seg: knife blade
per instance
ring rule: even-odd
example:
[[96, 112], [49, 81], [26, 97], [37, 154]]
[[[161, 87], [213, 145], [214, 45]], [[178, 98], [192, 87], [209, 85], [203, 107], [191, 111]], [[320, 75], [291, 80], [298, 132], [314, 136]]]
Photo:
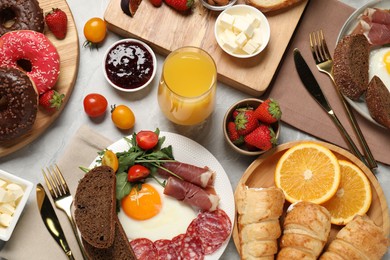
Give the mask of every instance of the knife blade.
[[68, 244], [65, 236], [56, 214], [52, 205], [46, 194], [46, 193], [42, 185], [39, 182], [36, 187], [36, 192], [38, 208], [40, 212], [43, 221], [46, 227], [51, 235], [60, 246], [68, 257], [70, 259], [74, 259], [73, 255]]
[[296, 47], [293, 52], [294, 54], [294, 60], [297, 72], [303, 84], [306, 89], [312, 96], [316, 101], [327, 113], [331, 118], [338, 128], [341, 133], [348, 143], [351, 149], [355, 156], [359, 158], [363, 163], [369, 167], [367, 162], [343, 126], [337, 117], [323, 93], [318, 83], [300, 52]]

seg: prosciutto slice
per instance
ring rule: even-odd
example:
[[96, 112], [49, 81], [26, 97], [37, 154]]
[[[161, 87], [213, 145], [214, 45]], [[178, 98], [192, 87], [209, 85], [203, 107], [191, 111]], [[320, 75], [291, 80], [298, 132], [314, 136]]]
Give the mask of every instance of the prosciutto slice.
[[359, 22], [357, 26], [352, 33], [364, 34], [370, 43], [370, 44], [374, 46], [378, 46], [390, 43], [390, 14], [389, 10], [386, 10], [374, 8], [367, 8], [363, 13], [363, 14], [359, 16]]
[[219, 201], [219, 197], [213, 193], [209, 192], [204, 189], [189, 182], [181, 180], [175, 177], [169, 177], [164, 190], [164, 194], [175, 198], [180, 201], [182, 201], [192, 206], [194, 206], [202, 210], [211, 211], [215, 211], [218, 207]]
[[[184, 163], [180, 162], [165, 162], [162, 166], [175, 174], [180, 177], [184, 180], [204, 188], [213, 185], [215, 177], [215, 172], [209, 169], [207, 166], [202, 168], [197, 166]], [[158, 172], [162, 177], [167, 178], [172, 176], [171, 174], [163, 169], [159, 168]]]

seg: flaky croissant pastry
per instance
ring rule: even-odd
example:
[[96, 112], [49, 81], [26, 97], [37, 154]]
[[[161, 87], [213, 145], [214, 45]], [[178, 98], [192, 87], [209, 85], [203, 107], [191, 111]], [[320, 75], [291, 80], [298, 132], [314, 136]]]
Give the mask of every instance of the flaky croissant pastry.
[[281, 189], [275, 187], [267, 188], [248, 188], [243, 184], [237, 188], [240, 189], [236, 198], [236, 203], [238, 215], [238, 227], [240, 243], [240, 251], [241, 259], [245, 260], [264, 259], [273, 259], [278, 250], [277, 240], [281, 234], [281, 229], [279, 219], [283, 212], [283, 208], [285, 200], [283, 192]]

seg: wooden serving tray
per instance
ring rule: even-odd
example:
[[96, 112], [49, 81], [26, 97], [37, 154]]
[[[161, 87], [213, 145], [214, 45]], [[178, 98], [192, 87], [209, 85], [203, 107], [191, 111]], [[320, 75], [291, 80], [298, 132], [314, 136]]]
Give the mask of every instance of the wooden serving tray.
[[145, 41], [158, 53], [165, 55], [182, 46], [194, 46], [202, 48], [211, 54], [217, 65], [218, 79], [222, 82], [254, 96], [261, 96], [270, 84], [292, 35], [309, 0], [304, 0], [298, 4], [278, 13], [266, 14], [270, 25], [271, 33], [270, 41], [264, 51], [253, 58], [243, 59], [233, 57], [227, 54], [218, 46], [214, 34], [214, 27], [215, 21], [220, 12], [210, 11], [201, 5], [200, 0], [196, 0], [192, 13], [185, 15], [178, 12], [164, 4], [159, 8], [154, 8], [148, 0], [142, 1], [134, 17], [130, 17], [123, 13], [120, 7], [121, 0], [111, 0], [105, 12], [104, 17], [110, 30], [124, 37], [133, 37]]
[[60, 73], [59, 78], [54, 88], [60, 93], [65, 94], [64, 102], [60, 110], [52, 114], [46, 112], [41, 108], [39, 108], [36, 120], [31, 131], [28, 133], [14, 140], [0, 144], [0, 157], [2, 157], [16, 151], [32, 142], [42, 134], [60, 114], [69, 99], [75, 83], [78, 71], [79, 57], [79, 44], [77, 31], [73, 17], [66, 0], [38, 0], [40, 6], [43, 10], [44, 14], [55, 8], [59, 8], [66, 12], [68, 19], [68, 31], [65, 39], [58, 41], [46, 26], [44, 33], [51, 41], [55, 45], [60, 56]]
[[[373, 174], [362, 162], [349, 152], [337, 146], [327, 143], [318, 141], [318, 143], [328, 148], [335, 154], [338, 159], [348, 160], [358, 166], [366, 175], [371, 183], [372, 195], [372, 202], [369, 210], [367, 214], [374, 222], [378, 226], [382, 227], [386, 237], [389, 236], [390, 230], [390, 223], [388, 207], [385, 196], [381, 187], [375, 176]], [[254, 161], [247, 169], [240, 180], [237, 186], [238, 187], [243, 183], [249, 187], [265, 188], [275, 186], [274, 179], [274, 173], [277, 163], [282, 155], [290, 148], [302, 142], [303, 141], [297, 141], [288, 143], [278, 146], [274, 149], [268, 152]], [[233, 239], [238, 252], [240, 251], [239, 244], [239, 240], [237, 224], [237, 215], [236, 215], [233, 232]], [[337, 233], [343, 226], [332, 225], [330, 236], [328, 243], [334, 239]], [[291, 204], [286, 201], [285, 206], [285, 210]], [[239, 190], [240, 189], [235, 189], [235, 198]]]

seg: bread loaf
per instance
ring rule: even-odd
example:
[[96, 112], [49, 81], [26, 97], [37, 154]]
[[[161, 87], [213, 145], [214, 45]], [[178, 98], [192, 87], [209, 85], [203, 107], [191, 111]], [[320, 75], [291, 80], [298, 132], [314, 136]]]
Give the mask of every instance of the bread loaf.
[[389, 239], [384, 234], [382, 229], [374, 224], [375, 223], [366, 216], [360, 216], [358, 215], [338, 232], [335, 239], [329, 245], [325, 253], [320, 258], [321, 260], [338, 259], [368, 259], [372, 260], [381, 259], [382, 257], [387, 251], [389, 244]]
[[334, 56], [334, 78], [336, 86], [337, 86], [342, 94], [353, 100], [358, 100], [367, 89], [368, 85], [369, 76], [368, 72], [369, 68], [369, 52], [370, 46], [366, 36], [359, 34], [345, 36], [339, 41], [335, 49]]
[[255, 7], [264, 13], [272, 11], [280, 10], [302, 1], [303, 0], [245, 0], [246, 4], [251, 5]]
[[86, 173], [79, 183], [76, 191], [74, 203], [75, 207], [75, 220], [81, 234], [82, 238], [92, 246], [98, 248], [109, 248], [113, 243], [115, 235], [116, 203], [116, 199], [115, 195], [116, 189], [116, 177], [111, 167], [105, 166], [99, 166]]
[[289, 208], [283, 223], [283, 234], [281, 238], [280, 245], [281, 249], [277, 256], [277, 259], [316, 259], [321, 253], [328, 239], [331, 228], [331, 216], [327, 209], [314, 203], [301, 201], [291, 205]]
[[236, 197], [236, 203], [238, 215], [238, 228], [240, 244], [240, 254], [242, 260], [263, 259], [273, 259], [278, 250], [277, 240], [281, 234], [281, 229], [279, 221], [279, 217], [282, 215], [285, 198], [282, 190], [274, 187], [261, 189], [249, 188], [242, 184], [238, 188], [239, 190]]
[[374, 76], [369, 83], [368, 88], [366, 94], [366, 101], [367, 107], [372, 118], [380, 124], [390, 129], [390, 92], [379, 77]]

